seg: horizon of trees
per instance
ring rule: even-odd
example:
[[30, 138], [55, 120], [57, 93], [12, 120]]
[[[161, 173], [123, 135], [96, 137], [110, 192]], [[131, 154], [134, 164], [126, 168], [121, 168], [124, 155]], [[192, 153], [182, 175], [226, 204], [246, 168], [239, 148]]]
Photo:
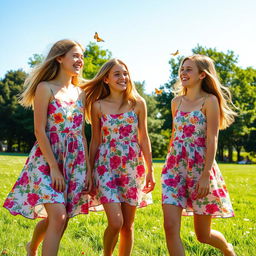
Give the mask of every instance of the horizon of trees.
[[[237, 152], [237, 161], [239, 161], [242, 149], [254, 156], [256, 155], [256, 70], [251, 67], [242, 68], [237, 65], [238, 58], [233, 51], [222, 52], [218, 51], [214, 48], [208, 48], [198, 45], [192, 49], [192, 54], [203, 54], [211, 57], [214, 61], [220, 80], [222, 84], [228, 86], [231, 91], [234, 105], [237, 107], [236, 111], [238, 114], [233, 124], [227, 129], [220, 131], [217, 156], [219, 160], [224, 160], [224, 152], [227, 151], [229, 162], [234, 161], [233, 156], [234, 148]], [[23, 84], [27, 74], [21, 69], [8, 71], [5, 75], [4, 78], [0, 79], [0, 152], [1, 150], [1, 142], [7, 142], [7, 151], [29, 152], [35, 141], [33, 127], [33, 113], [31, 109], [25, 109], [18, 104], [17, 96], [23, 89]], [[135, 85], [141, 96], [146, 99], [148, 110], [148, 129], [152, 147], [153, 157], [158, 158], [162, 158], [166, 155], [168, 148], [172, 125], [171, 106], [171, 101], [173, 97], [172, 88], [178, 77], [178, 73], [179, 65], [184, 56], [171, 57], [169, 61], [170, 69], [170, 76], [168, 81], [162, 85], [156, 85], [156, 87], [164, 91], [160, 94], [145, 94], [145, 81], [134, 81]], [[96, 43], [90, 42], [87, 46], [84, 55], [84, 62], [83, 77], [90, 80], [97, 72], [101, 65], [111, 58], [112, 54], [109, 50], [100, 48]], [[44, 56], [35, 53], [28, 61], [31, 68], [42, 62]], [[89, 142], [90, 138], [90, 125], [87, 123], [85, 132]]]

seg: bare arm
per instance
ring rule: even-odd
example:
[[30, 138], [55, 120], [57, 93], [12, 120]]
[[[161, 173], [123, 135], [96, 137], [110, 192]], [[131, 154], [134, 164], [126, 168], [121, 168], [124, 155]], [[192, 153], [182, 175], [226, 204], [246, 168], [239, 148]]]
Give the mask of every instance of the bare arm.
[[96, 154], [99, 146], [101, 142], [101, 135], [100, 118], [101, 112], [100, 114], [99, 106], [98, 102], [95, 102], [92, 107], [91, 116], [91, 138], [89, 154], [90, 164], [93, 171], [95, 160]]
[[218, 137], [219, 127], [220, 117], [220, 113], [218, 101], [216, 97], [214, 96], [210, 96], [207, 100], [205, 104], [206, 106], [207, 130], [206, 139], [206, 149], [205, 164], [204, 169], [200, 178], [198, 185], [198, 198], [201, 198], [205, 196], [209, 193], [209, 187], [210, 171], [212, 167], [215, 158], [217, 147]]
[[147, 109], [145, 101], [143, 99], [137, 103], [138, 117], [138, 136], [139, 144], [143, 153], [144, 158], [146, 163], [147, 171], [146, 183], [145, 190], [147, 193], [153, 190], [155, 185], [155, 181], [154, 177], [152, 161], [152, 154], [151, 145], [148, 134], [147, 125]]
[[41, 82], [37, 87], [35, 94], [34, 103], [34, 125], [35, 135], [42, 153], [50, 167], [50, 171], [53, 187], [57, 190], [62, 192], [65, 188], [65, 184], [63, 176], [59, 170], [58, 164], [55, 158], [48, 138], [45, 131], [46, 126], [47, 122], [47, 115], [48, 105], [51, 98], [51, 93], [50, 89], [45, 82]]

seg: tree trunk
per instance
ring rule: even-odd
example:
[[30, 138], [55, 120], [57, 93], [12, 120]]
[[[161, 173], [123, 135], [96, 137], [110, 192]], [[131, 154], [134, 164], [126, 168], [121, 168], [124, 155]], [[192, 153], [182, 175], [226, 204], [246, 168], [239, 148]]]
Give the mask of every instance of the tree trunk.
[[234, 147], [230, 146], [228, 148], [228, 156], [229, 162], [233, 162], [233, 148]]

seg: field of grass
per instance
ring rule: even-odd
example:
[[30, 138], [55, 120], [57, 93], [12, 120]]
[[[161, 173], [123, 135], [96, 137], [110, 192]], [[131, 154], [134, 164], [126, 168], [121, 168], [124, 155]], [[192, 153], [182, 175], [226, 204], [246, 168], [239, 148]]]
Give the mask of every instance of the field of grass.
[[[256, 230], [256, 165], [219, 164], [229, 190], [235, 212], [236, 217], [227, 219], [213, 219], [213, 228], [222, 232], [229, 242], [233, 244], [238, 256], [251, 256], [256, 255], [256, 248], [255, 244]], [[167, 256], [164, 233], [162, 224], [163, 220], [161, 208], [161, 197], [160, 174], [163, 163], [155, 163], [155, 175], [157, 183], [155, 191], [153, 192], [154, 204], [137, 211], [135, 223], [135, 242], [132, 255], [137, 256]], [[76, 256], [80, 255], [93, 256], [97, 256], [102, 255], [102, 238], [106, 223], [106, 218], [103, 212], [97, 213], [92, 212], [88, 216], [82, 215], [75, 217], [69, 221], [69, 225], [62, 239], [59, 254], [61, 256]], [[19, 216], [14, 217], [4, 208], [0, 206], [0, 255], [20, 256], [25, 254], [24, 246], [30, 239], [36, 221], [29, 220]], [[1, 182], [0, 199], [1, 206], [4, 200], [18, 176], [27, 157], [21, 156], [0, 155], [0, 178]], [[214, 256], [221, 255], [221, 253], [207, 245], [200, 244], [196, 239], [193, 229], [192, 217], [183, 217], [182, 222], [182, 237], [186, 251], [186, 255], [195, 256]], [[117, 249], [114, 254], [117, 255]]]

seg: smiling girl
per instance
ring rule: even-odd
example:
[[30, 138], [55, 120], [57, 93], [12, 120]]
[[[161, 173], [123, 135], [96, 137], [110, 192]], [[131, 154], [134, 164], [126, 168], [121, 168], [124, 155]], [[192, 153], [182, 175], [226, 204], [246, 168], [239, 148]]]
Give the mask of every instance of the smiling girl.
[[45, 218], [36, 225], [31, 241], [26, 245], [27, 256], [36, 256], [38, 245], [42, 242], [42, 256], [56, 256], [58, 251], [60, 241], [67, 224], [69, 218], [81, 213], [88, 214], [88, 201], [87, 196], [84, 192], [89, 191], [91, 186], [91, 172], [89, 167], [86, 140], [84, 134], [84, 92], [77, 86], [80, 73], [83, 66], [83, 47], [76, 42], [69, 40], [60, 40], [54, 44], [44, 62], [34, 70], [25, 82], [26, 89], [21, 96], [21, 104], [26, 107], [34, 106], [34, 125], [35, 135], [37, 140], [15, 185], [5, 201], [4, 206], [13, 215], [19, 214], [31, 219]]
[[[147, 130], [147, 115], [146, 104], [143, 98], [139, 96], [131, 80], [127, 66], [121, 61], [117, 59], [113, 59], [104, 64], [94, 79], [84, 85], [83, 87], [86, 93], [86, 114], [92, 125], [92, 137], [90, 147], [90, 162], [93, 169], [94, 184], [96, 192], [95, 200], [92, 205], [103, 204], [108, 220], [108, 225], [104, 234], [104, 256], [112, 255], [120, 233], [119, 256], [131, 255], [133, 243], [133, 229], [136, 207], [144, 207], [152, 202], [150, 193], [154, 188], [155, 184], [152, 163], [151, 148]], [[144, 160], [146, 164], [147, 174], [145, 173]]]
[[173, 128], [169, 151], [167, 156], [165, 165], [162, 171], [162, 198], [164, 218], [164, 225], [167, 245], [170, 255], [181, 256], [185, 255], [184, 249], [180, 237], [181, 215], [194, 215], [194, 225], [197, 238], [200, 242], [209, 244], [218, 249], [226, 256], [234, 256], [235, 252], [231, 244], [228, 244], [224, 236], [219, 232], [211, 229], [211, 223], [212, 217], [232, 217], [234, 215], [227, 189], [215, 159], [219, 129], [223, 129], [229, 126], [233, 122], [235, 114], [228, 105], [232, 103], [230, 96], [229, 90], [221, 85], [217, 77], [213, 61], [209, 57], [201, 55], [194, 55], [183, 60], [180, 67], [179, 76], [180, 79], [176, 85], [176, 92], [179, 96], [175, 97], [172, 102]]

